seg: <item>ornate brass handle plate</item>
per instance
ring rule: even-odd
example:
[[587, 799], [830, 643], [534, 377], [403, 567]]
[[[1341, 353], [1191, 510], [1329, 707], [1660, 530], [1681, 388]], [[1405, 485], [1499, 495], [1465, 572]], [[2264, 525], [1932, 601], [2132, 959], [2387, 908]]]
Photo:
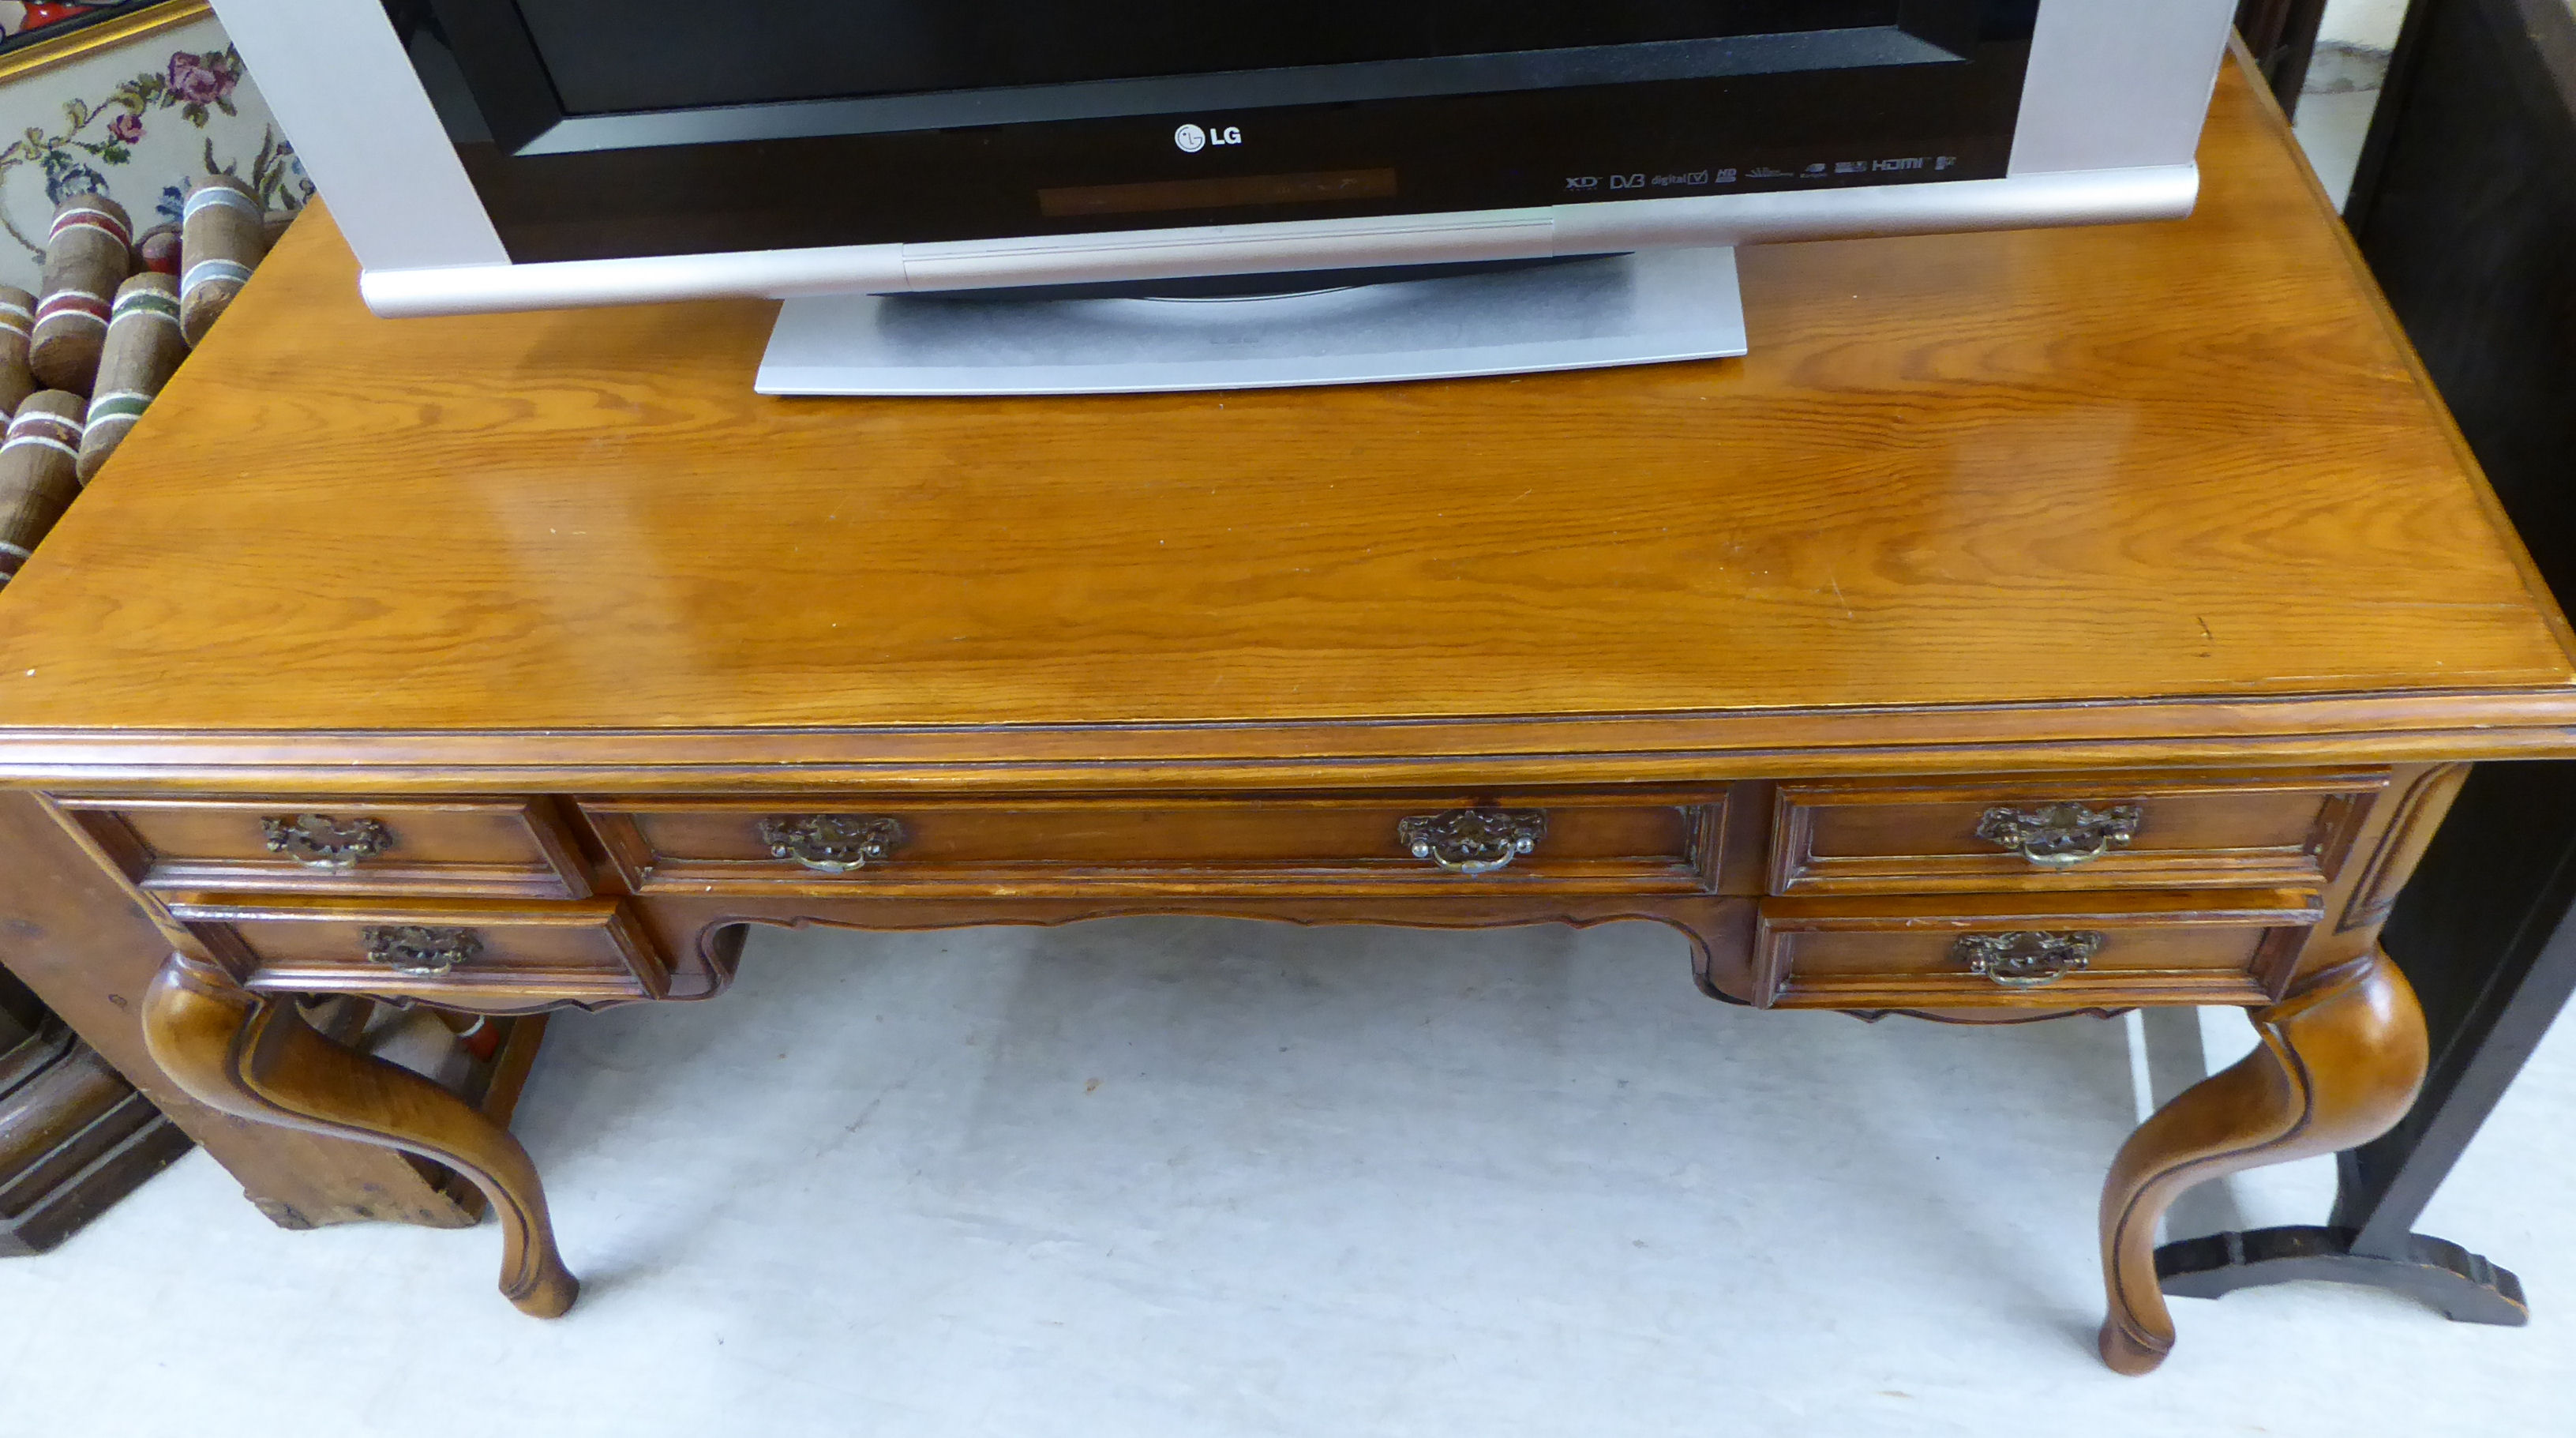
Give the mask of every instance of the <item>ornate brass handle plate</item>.
[[413, 925], [367, 926], [361, 934], [368, 960], [403, 974], [419, 977], [442, 977], [461, 964], [471, 961], [481, 953], [482, 943], [478, 932], [465, 928]]
[[1504, 869], [1521, 856], [1532, 853], [1546, 833], [1545, 815], [1539, 811], [1480, 808], [1402, 818], [1398, 825], [1399, 840], [1414, 858], [1427, 859], [1448, 873], [1479, 876]]
[[2084, 971], [2106, 940], [2102, 932], [2023, 932], [1962, 935], [1953, 946], [1952, 954], [1972, 973], [2007, 988], [2029, 989], [2052, 985], [2071, 973]]
[[2072, 801], [2031, 809], [1996, 807], [1985, 810], [1976, 832], [1978, 838], [2016, 852], [2032, 864], [2052, 868], [2074, 867], [2100, 858], [2114, 848], [2128, 846], [2139, 832], [2143, 818], [2142, 805], [2118, 804], [2097, 809]]
[[394, 837], [382, 822], [368, 818], [341, 820], [320, 813], [261, 818], [261, 824], [267, 851], [284, 855], [302, 866], [345, 871], [363, 860], [383, 854], [394, 847]]
[[760, 837], [775, 857], [792, 860], [806, 869], [827, 874], [843, 874], [888, 859], [905, 838], [901, 825], [893, 818], [850, 814], [812, 814], [765, 817], [759, 824]]

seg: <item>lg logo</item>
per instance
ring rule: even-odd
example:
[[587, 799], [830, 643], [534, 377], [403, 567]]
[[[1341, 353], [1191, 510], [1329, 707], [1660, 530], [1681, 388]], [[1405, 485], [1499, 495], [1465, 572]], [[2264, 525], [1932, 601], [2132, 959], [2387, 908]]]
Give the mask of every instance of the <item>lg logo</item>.
[[1174, 143], [1182, 152], [1195, 154], [1211, 146], [1233, 146], [1244, 143], [1240, 128], [1231, 126], [1208, 130], [1196, 124], [1184, 123], [1174, 133]]

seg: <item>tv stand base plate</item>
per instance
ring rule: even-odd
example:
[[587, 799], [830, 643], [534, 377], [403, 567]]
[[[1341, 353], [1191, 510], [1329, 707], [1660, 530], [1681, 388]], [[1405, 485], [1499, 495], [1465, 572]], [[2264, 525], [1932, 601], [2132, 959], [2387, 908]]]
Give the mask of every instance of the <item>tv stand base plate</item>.
[[754, 386], [760, 394], [933, 396], [1169, 392], [1344, 384], [1511, 374], [1741, 356], [1748, 348], [1732, 248], [1642, 252], [1550, 265], [1238, 298], [1039, 298], [1002, 294], [811, 297], [785, 302]]

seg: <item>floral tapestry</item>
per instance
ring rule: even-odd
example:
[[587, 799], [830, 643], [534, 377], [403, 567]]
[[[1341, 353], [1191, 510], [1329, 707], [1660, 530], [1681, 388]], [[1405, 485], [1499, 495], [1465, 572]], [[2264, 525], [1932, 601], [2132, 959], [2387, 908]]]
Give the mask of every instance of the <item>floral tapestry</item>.
[[55, 207], [67, 194], [106, 193], [129, 211], [138, 231], [178, 219], [185, 195], [196, 176], [229, 173], [250, 184], [270, 210], [297, 210], [314, 191], [220, 26], [210, 16], [11, 81], [0, 89], [0, 135], [16, 136], [0, 153], [0, 281], [33, 291], [39, 286], [42, 249]]

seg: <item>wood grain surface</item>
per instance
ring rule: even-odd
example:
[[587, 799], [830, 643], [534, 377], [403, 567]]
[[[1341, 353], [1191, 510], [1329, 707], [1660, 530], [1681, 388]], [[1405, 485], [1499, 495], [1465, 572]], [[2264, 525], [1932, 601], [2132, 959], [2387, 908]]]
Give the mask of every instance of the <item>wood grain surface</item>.
[[348, 251], [321, 212], [289, 234], [224, 324], [0, 602], [0, 776], [167, 773], [320, 757], [267, 736], [326, 730], [395, 786], [477, 783], [476, 763], [561, 774], [690, 760], [750, 774], [767, 765], [1360, 759], [1385, 754], [1810, 752], [1764, 773], [1829, 770], [1815, 751], [1856, 746], [1876, 773], [1936, 744], [1948, 769], [2102, 760], [2065, 747], [2216, 736], [2158, 756], [2247, 752], [2235, 740], [2368, 733], [2380, 759], [2566, 750], [2576, 704], [2566, 633], [2278, 125], [2230, 66], [2205, 148], [2202, 210], [2184, 224], [1768, 247], [1744, 255], [1749, 360], [1513, 379], [1269, 393], [972, 401], [766, 399], [748, 389], [773, 308], [741, 302], [389, 323], [363, 312]]

